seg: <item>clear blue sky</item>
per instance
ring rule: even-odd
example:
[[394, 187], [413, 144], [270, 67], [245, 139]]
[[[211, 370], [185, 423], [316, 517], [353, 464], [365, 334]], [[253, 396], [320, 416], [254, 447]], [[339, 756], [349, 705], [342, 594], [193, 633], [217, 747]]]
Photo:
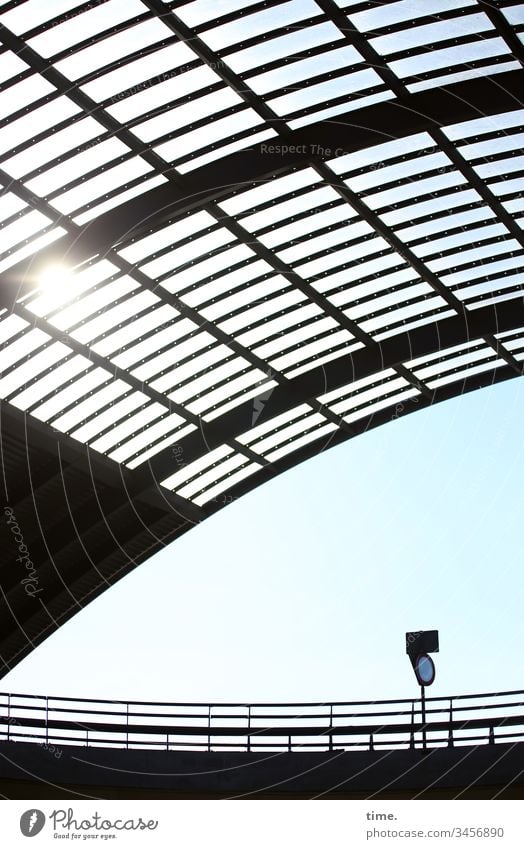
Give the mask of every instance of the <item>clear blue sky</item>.
[[106, 592], [38, 648], [2, 681], [2, 690], [48, 694], [178, 701], [195, 700], [344, 700], [417, 696], [418, 690], [404, 647], [404, 631], [439, 628], [441, 646], [432, 696], [524, 687], [522, 652], [524, 641], [522, 546], [524, 453], [523, 444], [524, 380], [513, 380], [421, 411], [367, 433], [300, 466], [246, 496], [185, 535]]

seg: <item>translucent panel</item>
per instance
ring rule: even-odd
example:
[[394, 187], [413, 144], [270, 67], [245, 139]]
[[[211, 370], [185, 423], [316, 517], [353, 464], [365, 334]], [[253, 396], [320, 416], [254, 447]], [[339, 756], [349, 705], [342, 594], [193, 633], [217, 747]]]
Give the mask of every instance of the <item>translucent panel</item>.
[[[393, 93], [388, 90], [365, 96], [360, 96], [344, 102], [336, 106], [332, 106], [292, 120], [286, 121], [289, 128], [293, 130], [321, 120], [331, 119], [338, 115], [357, 110], [394, 98]], [[329, 150], [326, 155], [331, 155], [337, 151]]]
[[509, 52], [506, 44], [502, 38], [493, 37], [443, 49], [431, 51], [391, 62], [390, 66], [396, 75], [402, 78], [418, 75], [445, 67], [451, 67], [481, 60], [497, 55], [503, 55]]
[[[44, 57], [48, 57], [87, 38], [146, 11], [146, 7], [138, 0], [128, 0], [124, 3], [119, 0], [110, 0], [72, 18], [32, 39], [28, 42], [30, 46]], [[33, 5], [37, 4], [39, 0], [33, 0]]]
[[415, 197], [419, 197], [432, 192], [444, 190], [446, 188], [459, 185], [466, 182], [462, 174], [456, 171], [450, 173], [440, 174], [438, 176], [411, 181], [402, 185], [369, 195], [366, 199], [366, 203], [374, 210]]
[[71, 434], [80, 441], [88, 441], [108, 427], [141, 406], [149, 400], [147, 396], [140, 392], [133, 392], [125, 397], [121, 400], [111, 405], [109, 409], [97, 415], [77, 430]]
[[353, 381], [345, 386], [336, 389], [317, 397], [321, 404], [328, 404], [332, 407], [332, 402], [350, 394], [355, 394], [371, 384], [376, 383], [383, 387], [385, 382], [395, 375], [394, 369], [386, 369], [372, 375]]
[[308, 363], [292, 369], [286, 370], [286, 377], [289, 379], [296, 377], [315, 368], [317, 368], [324, 364], [342, 356], [346, 356], [351, 353], [364, 347], [362, 343], [356, 343], [345, 346], [343, 350], [339, 350], [333, 351], [316, 358], [313, 362]]
[[361, 12], [349, 13], [349, 17], [353, 24], [362, 32], [371, 32], [375, 30], [405, 21], [411, 21], [419, 17], [432, 16], [437, 17], [439, 13], [446, 11], [475, 5], [475, 0], [424, 0], [423, 5], [416, 0], [400, 0], [400, 2], [395, 2], [371, 8]]
[[328, 72], [337, 70], [342, 67], [352, 65], [363, 62], [363, 58], [353, 46], [346, 46], [295, 62], [286, 64], [281, 67], [256, 76], [249, 79], [249, 86], [258, 94], [264, 94], [271, 91], [283, 88]]
[[492, 359], [487, 362], [474, 366], [470, 366], [462, 371], [450, 374], [428, 382], [428, 387], [432, 389], [436, 389], [442, 386], [470, 378], [477, 374], [507, 365], [504, 359]]
[[463, 270], [444, 275], [441, 275], [441, 279], [444, 284], [450, 287], [464, 283], [468, 283], [472, 279], [491, 274], [496, 274], [514, 270], [520, 267], [522, 263], [522, 257], [519, 256], [491, 262], [486, 262], [476, 267]]
[[510, 173], [524, 169], [524, 156], [514, 156], [509, 158], [501, 159], [491, 162], [474, 166], [476, 171], [482, 179], [487, 179]]
[[450, 140], [454, 140], [467, 138], [519, 126], [524, 120], [524, 109], [516, 109], [508, 112], [459, 123], [453, 124], [442, 129]]
[[346, 204], [342, 204], [338, 206], [315, 214], [313, 210], [311, 215], [298, 221], [282, 226], [265, 234], [259, 235], [258, 238], [265, 246], [271, 248], [307, 234], [316, 232], [318, 230], [343, 221], [354, 218], [357, 214], [353, 209]]
[[293, 310], [289, 313], [264, 323], [255, 329], [239, 334], [237, 338], [243, 345], [252, 347], [275, 333], [282, 332], [291, 327], [296, 326], [299, 322], [306, 321], [315, 316], [321, 315], [321, 310], [315, 303], [310, 303], [300, 308]]
[[311, 407], [307, 404], [302, 404], [277, 416], [266, 422], [251, 429], [240, 436], [236, 440], [242, 444], [253, 446], [255, 441], [264, 435], [276, 429], [281, 428], [301, 417], [311, 412]]
[[80, 355], [76, 355], [61, 365], [56, 367], [47, 375], [38, 381], [29, 388], [13, 398], [10, 402], [20, 409], [25, 410], [34, 405], [50, 393], [61, 388], [82, 372], [88, 370], [92, 365], [88, 359]]
[[226, 320], [220, 324], [221, 329], [228, 333], [233, 333], [246, 326], [262, 319], [267, 318], [271, 315], [280, 310], [286, 309], [304, 299], [304, 295], [299, 291], [293, 290], [257, 306], [252, 307], [244, 311], [239, 315]]
[[384, 409], [392, 408], [401, 403], [419, 395], [415, 388], [411, 387], [389, 398], [378, 401], [369, 405], [365, 409], [350, 413], [344, 417], [344, 421], [350, 424], [363, 418], [366, 418]]
[[[339, 332], [330, 334], [320, 339], [311, 342], [292, 352], [283, 355], [275, 359], [270, 360], [272, 366], [278, 370], [284, 372], [292, 366], [296, 365], [300, 365], [303, 361], [332, 348], [344, 344], [348, 344], [352, 337], [346, 330], [340, 330]], [[338, 355], [343, 355], [341, 350]]]
[[466, 227], [478, 221], [496, 217], [494, 213], [487, 205], [482, 207], [455, 213], [436, 219], [431, 220], [424, 223], [419, 223], [397, 230], [395, 234], [405, 242], [430, 236], [435, 235], [457, 227]]
[[371, 44], [380, 54], [385, 55], [419, 47], [423, 45], [433, 45], [443, 40], [459, 38], [465, 35], [472, 35], [489, 30], [493, 30], [493, 26], [485, 14], [481, 13], [461, 16], [402, 30], [372, 39]]
[[206, 212], [202, 211], [188, 216], [139, 240], [135, 241], [129, 246], [123, 249], [119, 250], [119, 254], [129, 262], [134, 263], [190, 236], [216, 224], [215, 219]]
[[118, 326], [122, 322], [142, 311], [159, 303], [158, 297], [148, 290], [140, 292], [117, 305], [111, 309], [104, 309], [102, 314], [70, 333], [72, 337], [85, 344]]
[[246, 458], [242, 455], [232, 455], [207, 472], [201, 475], [195, 480], [183, 487], [178, 491], [181, 496], [187, 498], [191, 498], [195, 493], [212, 484], [219, 478], [233, 471], [246, 462]]
[[26, 306], [37, 316], [46, 316], [66, 303], [78, 297], [99, 283], [108, 278], [119, 270], [107, 260], [101, 260], [88, 265], [80, 270], [72, 269], [70, 275], [58, 269], [56, 285], [52, 279], [43, 287], [41, 294], [31, 300]]
[[7, 346], [4, 345], [2, 353], [2, 372], [4, 372], [28, 354], [50, 341], [50, 337], [45, 333], [38, 329], [34, 329], [27, 332], [21, 337]]
[[[170, 292], [178, 292], [200, 280], [214, 275], [223, 270], [237, 263], [254, 255], [252, 250], [243, 244], [225, 250], [201, 262], [195, 262], [190, 268], [177, 272], [174, 276], [162, 281], [161, 285]], [[251, 279], [264, 271], [273, 271], [266, 261], [259, 260], [229, 274], [224, 275], [204, 286], [185, 294], [182, 299], [189, 305], [202, 302], [217, 294], [227, 291], [233, 286]]]
[[515, 25], [519, 25], [524, 24], [524, 4], [520, 4], [515, 6], [502, 9], [503, 13], [510, 24]]
[[349, 285], [349, 283], [362, 279], [373, 274], [380, 275], [386, 270], [394, 266], [405, 266], [405, 262], [397, 253], [392, 253], [378, 258], [359, 263], [354, 266], [332, 274], [312, 283], [313, 287], [318, 291], [324, 293], [340, 285]]
[[520, 64], [515, 61], [508, 61], [504, 62], [498, 62], [491, 65], [483, 65], [480, 67], [469, 70], [465, 70], [454, 73], [450, 73], [413, 83], [407, 84], [408, 92], [415, 93], [429, 89], [434, 89], [438, 87], [475, 78], [492, 76], [496, 74], [504, 73], [511, 70], [516, 70], [521, 68]]
[[[211, 387], [229, 378], [233, 377], [236, 373], [249, 367], [249, 362], [240, 357], [235, 357], [227, 362], [214, 368], [211, 368], [202, 374], [197, 379], [196, 377], [180, 389], [176, 390], [170, 394], [170, 398], [178, 403], [183, 403], [188, 399], [200, 394]], [[228, 388], [225, 393], [229, 393]]]
[[345, 183], [355, 192], [362, 192], [378, 185], [384, 185], [394, 181], [406, 179], [418, 176], [424, 172], [450, 166], [452, 161], [441, 151], [384, 167], [376, 167], [375, 170], [346, 179]]
[[321, 438], [329, 438], [329, 435], [338, 429], [336, 424], [332, 423], [328, 423], [323, 426], [294, 440], [290, 443], [266, 454], [266, 458], [273, 462], [275, 462], [284, 456], [304, 446]]
[[308, 167], [281, 177], [263, 180], [260, 185], [255, 188], [238, 194], [219, 204], [222, 209], [229, 215], [236, 215], [264, 203], [318, 182], [319, 178], [314, 169]]
[[[175, 76], [147, 89], [143, 90], [108, 107], [107, 111], [122, 123], [129, 121], [155, 109], [187, 96], [197, 91], [222, 82], [220, 77], [206, 65], [202, 65], [197, 68]], [[142, 136], [153, 138], [165, 133], [178, 126], [177, 114], [187, 117], [188, 103], [177, 109], [144, 123], [140, 125], [140, 130], [134, 129]], [[238, 96], [230, 95], [233, 102], [240, 102]], [[191, 122], [186, 118], [182, 120], [181, 125]], [[229, 97], [224, 90], [224, 97]]]
[[62, 228], [56, 227], [51, 230], [32, 240], [22, 248], [13, 253], [6, 259], [0, 262], [0, 273], [26, 258], [39, 251], [59, 238], [67, 232]]
[[32, 413], [37, 418], [44, 421], [49, 421], [59, 414], [63, 409], [72, 403], [81, 399], [91, 393], [99, 386], [110, 379], [111, 375], [106, 371], [100, 368], [94, 368], [86, 375], [75, 381], [56, 394]]
[[10, 224], [2, 228], [2, 239], [0, 247], [0, 252], [4, 253], [11, 247], [21, 242], [42, 229], [42, 228], [51, 223], [49, 219], [37, 210], [32, 210], [21, 216]]
[[450, 194], [446, 194], [439, 197], [421, 201], [401, 208], [392, 210], [379, 216], [388, 226], [403, 225], [408, 221], [422, 217], [430, 216], [443, 210], [448, 210], [454, 208], [458, 208], [467, 204], [480, 202], [481, 196], [473, 189], [466, 189]]
[[74, 2], [74, 0], [55, 0], [51, 3], [47, 2], [43, 3], [39, 0], [28, 0], [30, 1], [18, 5], [13, 9], [0, 15], [0, 20], [3, 25], [12, 30], [15, 34], [19, 35], [25, 32], [30, 28], [34, 28], [46, 22], [59, 15], [66, 13], [79, 4]]
[[116, 138], [111, 138], [98, 144], [68, 159], [62, 163], [46, 171], [26, 184], [29, 189], [37, 194], [44, 196], [78, 178], [78, 174], [85, 174], [104, 164], [108, 163], [121, 156], [129, 153], [130, 149]]
[[478, 345], [478, 340], [472, 340], [472, 341], [436, 351], [433, 353], [416, 358], [406, 363], [407, 368], [411, 370], [416, 369], [420, 366], [424, 366], [436, 360], [458, 352], [460, 353], [464, 350]]
[[39, 74], [35, 74], [20, 82], [7, 88], [0, 92], [0, 120], [21, 109], [28, 106], [40, 98], [57, 90]]
[[296, 329], [272, 341], [265, 344], [257, 349], [257, 356], [267, 359], [286, 348], [305, 341], [312, 336], [316, 336], [334, 328], [338, 325], [332, 317], [326, 317], [307, 325]]
[[[23, 175], [72, 150], [103, 132], [104, 128], [96, 121], [90, 117], [80, 120], [36, 144], [32, 145], [26, 150], [3, 162], [2, 168], [13, 177], [17, 179]], [[78, 171], [74, 176], [78, 176]]]
[[177, 170], [182, 174], [186, 173], [218, 159], [220, 159], [234, 152], [249, 148], [258, 143], [277, 136], [277, 134], [274, 130], [268, 129], [250, 135], [229, 144], [220, 146], [218, 149], [202, 155], [187, 162], [178, 165]]
[[[388, 243], [381, 237], [380, 236], [362, 242], [357, 246], [352, 246], [344, 249], [331, 252], [327, 255], [301, 265], [297, 269], [302, 277], [310, 277], [334, 267], [348, 262], [352, 262], [361, 257], [390, 249]], [[400, 263], [400, 257], [396, 258]]]
[[[267, 377], [265, 373], [256, 369], [252, 369], [248, 374], [230, 380], [226, 385], [206, 394], [203, 398], [200, 398], [188, 405], [188, 409], [194, 414], [199, 414], [215, 405], [227, 400], [233, 395], [241, 391], [247, 386], [263, 382]], [[208, 420], [207, 414], [204, 418]]]
[[331, 22], [327, 22], [290, 32], [286, 35], [275, 38], [231, 54], [227, 58], [228, 64], [235, 72], [239, 73], [276, 60], [291, 56], [322, 44], [339, 40], [343, 37], [339, 29]]
[[389, 141], [348, 154], [329, 161], [329, 167], [337, 174], [341, 174], [370, 166], [375, 167], [392, 158], [403, 156], [425, 149], [435, 148], [435, 142], [427, 132], [421, 133]]
[[207, 254], [209, 252], [230, 242], [232, 238], [231, 233], [224, 228], [219, 228], [199, 238], [187, 242], [181, 246], [160, 257], [145, 264], [141, 268], [142, 272], [154, 279], [159, 275], [165, 273]]
[[[154, 85], [160, 83], [165, 78], [176, 76], [181, 65], [192, 62], [196, 57], [186, 44], [179, 42], [146, 55], [132, 62], [128, 62], [118, 69], [105, 74], [81, 87], [86, 94], [97, 102], [105, 100], [120, 92], [135, 88], [139, 90], [151, 89]], [[167, 30], [161, 27], [164, 37], [168, 34]]]
[[242, 221], [242, 225], [251, 231], [255, 231], [260, 228], [269, 226], [284, 219], [286, 220], [295, 215], [297, 215], [301, 212], [313, 210], [317, 207], [332, 202], [340, 201], [340, 197], [329, 185], [272, 206], [268, 209], [248, 217]]
[[97, 204], [87, 211], [77, 216], [73, 217], [74, 222], [80, 226], [111, 209], [163, 183], [167, 182], [167, 178], [160, 175], [143, 180], [139, 184], [128, 190], [120, 193], [114, 197], [102, 203]]
[[508, 288], [519, 292], [522, 288], [522, 278], [521, 274], [515, 274], [493, 280], [487, 281], [474, 285], [470, 285], [463, 289], [456, 291], [456, 295], [463, 301], [469, 302], [474, 298], [502, 290]]
[[92, 346], [93, 350], [102, 356], [108, 356], [133, 342], [137, 342], [144, 336], [163, 324], [168, 322], [172, 322], [179, 317], [179, 313], [169, 305], [164, 305], [157, 309], [152, 310], [136, 320], [131, 322], [120, 329], [110, 334]]
[[161, 485], [172, 490], [176, 490], [193, 477], [203, 471], [215, 465], [227, 457], [233, 454], [232, 449], [228, 446], [222, 445], [217, 448], [209, 452], [176, 472], [161, 482]]
[[251, 462], [229, 476], [221, 482], [210, 488], [200, 495], [193, 498], [194, 503], [200, 506], [212, 500], [225, 491], [228, 490], [260, 469], [260, 465]]
[[[235, 386], [232, 388], [235, 392], [240, 391], [242, 393], [224, 403], [220, 403], [216, 406], [207, 412], [201, 417], [207, 422], [211, 421], [223, 415], [230, 410], [263, 393], [264, 398], [277, 384], [275, 381], [271, 380], [263, 382], [257, 380], [254, 386], [252, 385], [253, 375], [249, 374], [236, 379], [234, 382]], [[250, 386], [246, 391], [241, 391], [246, 386]]]
[[51, 319], [52, 323], [60, 329], [66, 330], [82, 320], [105, 307], [116, 299], [137, 288], [137, 282], [129, 278], [123, 277], [98, 289], [90, 294], [86, 295], [71, 306], [55, 314]]
[[487, 357], [485, 356], [494, 357], [494, 353], [492, 349], [487, 347], [483, 347], [479, 350], [466, 352], [449, 360], [442, 362], [433, 363], [417, 371], [417, 377], [421, 380], [425, 381], [429, 377], [435, 376], [443, 373], [477, 361]]
[[189, 424], [166, 437], [165, 439], [158, 442], [153, 446], [132, 460], [126, 463], [130, 469], [133, 469], [161, 451], [168, 446], [173, 444], [174, 439], [179, 440], [189, 433], [194, 431], [196, 427], [195, 425]]
[[520, 246], [516, 240], [510, 239], [495, 244], [493, 243], [480, 246], [467, 251], [466, 250], [438, 259], [432, 260], [427, 263], [428, 267], [433, 271], [439, 271], [456, 266], [462, 265], [499, 254], [511, 251], [519, 250]]
[[[110, 384], [91, 395], [79, 403], [70, 411], [57, 419], [53, 422], [53, 426], [65, 432], [70, 431], [83, 420], [95, 415], [97, 411], [110, 403], [114, 402], [122, 395], [130, 390], [129, 385], [120, 380], [114, 380]], [[72, 398], [70, 398], [67, 403], [71, 402]]]
[[163, 436], [175, 430], [184, 420], [177, 414], [173, 413], [165, 416], [159, 421], [152, 424], [143, 432], [128, 440], [122, 445], [111, 453], [111, 458], [118, 462], [132, 456], [142, 449], [150, 445]]
[[[403, 323], [402, 331], [406, 332], [412, 327], [427, 323], [430, 316], [424, 314], [428, 314], [447, 306], [446, 300], [439, 296], [435, 296], [413, 304], [405, 306], [401, 306], [393, 313], [388, 312], [382, 315], [370, 319], [361, 323], [361, 328], [366, 332], [371, 334], [381, 328], [388, 327], [393, 323]], [[418, 320], [408, 325], [407, 320], [414, 317]]]
[[128, 437], [156, 419], [166, 411], [165, 407], [158, 403], [149, 404], [149, 405], [135, 415], [128, 417], [122, 424], [111, 429], [107, 434], [91, 443], [91, 447], [101, 452], [106, 452]]
[[[194, 27], [205, 22], [221, 17], [230, 13], [239, 11], [240, 5], [237, 0], [193, 0], [193, 2], [186, 3], [180, 8], [176, 10], [179, 17], [189, 26]], [[242, 0], [241, 9], [247, 9], [252, 5], [259, 2], [259, 0]]]
[[0, 195], [0, 221], [2, 221], [24, 208], [26, 205], [22, 200], [11, 192], [7, 192], [7, 193]]
[[[358, 221], [355, 223], [346, 227], [339, 228], [329, 233], [323, 234], [315, 238], [311, 238], [307, 241], [278, 252], [278, 256], [286, 263], [293, 263], [300, 260], [306, 256], [311, 255], [317, 252], [338, 246], [342, 244], [356, 239], [374, 232], [371, 227], [366, 221]], [[354, 254], [355, 258], [360, 255], [362, 250], [366, 251], [363, 242], [354, 248]]]
[[223, 139], [227, 139], [236, 134], [249, 129], [262, 123], [262, 118], [252, 108], [247, 108], [235, 114], [212, 122], [199, 129], [195, 130], [156, 148], [156, 152], [167, 161], [173, 161], [189, 154], [196, 150]]
[[492, 238], [508, 232], [504, 225], [500, 224], [475, 229], [471, 229], [453, 236], [447, 236], [440, 239], [425, 243], [412, 249], [417, 256], [422, 257], [442, 251], [448, 250], [461, 245], [467, 245]]
[[460, 154], [465, 157], [470, 161], [482, 157], [486, 157], [509, 150], [516, 150], [524, 148], [524, 133], [512, 133], [512, 134], [489, 139], [460, 146], [459, 149]]
[[116, 61], [136, 51], [141, 50], [169, 36], [170, 32], [158, 18], [154, 18], [124, 30], [77, 52], [57, 63], [56, 67], [58, 71], [73, 80], [99, 69], [108, 64]]
[[287, 288], [289, 284], [279, 275], [254, 285], [241, 290], [227, 298], [223, 299], [212, 305], [200, 310], [204, 317], [212, 321], [235, 310], [250, 304], [280, 289]]
[[[27, 321], [26, 321], [17, 315], [13, 313], [6, 316], [7, 317], [2, 317], [0, 321], [0, 344], [4, 344], [9, 339], [20, 332], [25, 328], [29, 326]], [[2, 368], [4, 368], [3, 361], [2, 357]]]
[[[195, 354], [204, 347], [214, 343], [214, 339], [211, 335], [204, 331], [176, 345], [173, 349], [162, 354], [134, 370], [134, 374], [141, 379], [148, 379], [160, 372], [166, 370], [171, 366]], [[194, 372], [209, 367], [228, 356], [229, 350], [222, 345], [217, 348], [213, 348], [197, 358], [191, 360], [183, 365], [178, 365], [166, 374], [152, 383], [153, 387], [160, 392], [166, 390], [193, 376]]]
[[360, 91], [377, 86], [383, 86], [383, 81], [373, 69], [369, 68], [342, 76], [335, 79], [309, 86], [298, 91], [278, 97], [267, 102], [269, 106], [280, 115], [286, 115], [292, 112], [318, 104], [322, 104], [327, 100], [351, 93]]
[[[348, 397], [338, 402], [330, 403], [330, 409], [339, 416], [347, 412], [384, 396], [391, 394], [394, 390], [406, 387], [409, 385], [404, 378], [398, 377], [377, 383], [376, 376], [373, 376], [373, 381], [376, 385], [355, 394], [354, 392]], [[391, 373], [390, 369], [387, 373]]]
[[0, 379], [0, 397], [5, 398], [17, 390], [23, 388], [26, 383], [58, 362], [71, 352], [65, 345], [59, 342], [55, 342], [43, 349], [41, 352], [37, 353], [22, 365], [15, 369], [2, 379]]
[[151, 166], [142, 159], [137, 157], [125, 162], [93, 178], [61, 195], [52, 201], [53, 205], [61, 212], [66, 214], [97, 198], [105, 196], [107, 192], [119, 187], [126, 188], [128, 182], [152, 170]]
[[[127, 368], [131, 365], [140, 361], [159, 350], [164, 346], [168, 345], [172, 346], [179, 339], [197, 329], [197, 325], [188, 319], [184, 318], [175, 322], [160, 332], [147, 337], [142, 341], [113, 358], [113, 362], [121, 368]], [[201, 347], [205, 344], [214, 340], [207, 333], [199, 342], [197, 347]], [[155, 374], [154, 370], [150, 372], [141, 372], [141, 380], [145, 374]], [[162, 369], [162, 365], [160, 362], [158, 370]], [[150, 367], [156, 370], [156, 365]]]
[[285, 441], [310, 429], [315, 426], [325, 422], [325, 418], [320, 414], [314, 413], [287, 426], [259, 441], [255, 444], [254, 449], [258, 453], [262, 454]]
[[489, 188], [495, 195], [500, 196], [515, 192], [520, 192], [522, 189], [522, 177], [518, 177], [512, 180], [505, 178], [500, 182], [494, 182], [490, 184]]
[[[0, 82], [4, 82], [21, 73], [27, 70], [28, 65], [12, 52], [8, 50], [0, 55]], [[0, 22], [4, 16], [0, 15]]]
[[255, 36], [270, 32], [275, 29], [320, 15], [320, 8], [311, 0], [292, 0], [276, 7], [252, 14], [247, 15], [230, 23], [222, 25], [207, 31], [204, 35], [204, 39], [214, 51]]
[[79, 112], [79, 108], [68, 97], [57, 97], [49, 103], [31, 111], [27, 114], [3, 127], [0, 136], [0, 153], [10, 150], [20, 144], [49, 129], [53, 126]]
[[[150, 141], [161, 137], [175, 128], [178, 130], [203, 118], [214, 114], [242, 102], [241, 98], [233, 91], [227, 87], [182, 104], [172, 109], [133, 128], [133, 133], [144, 141]], [[190, 72], [186, 76], [204, 71], [203, 67]]]

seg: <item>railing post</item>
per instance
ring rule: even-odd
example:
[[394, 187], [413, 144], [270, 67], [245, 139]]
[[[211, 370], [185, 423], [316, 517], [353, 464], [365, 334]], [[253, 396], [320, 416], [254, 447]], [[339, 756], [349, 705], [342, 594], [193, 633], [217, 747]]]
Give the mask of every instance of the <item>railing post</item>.
[[411, 720], [410, 745], [410, 749], [414, 749], [415, 747], [414, 728], [414, 715], [415, 711], [414, 704], [414, 700], [412, 701]]
[[452, 698], [450, 698], [449, 711], [449, 724], [448, 743], [448, 747], [453, 747], [454, 745], [452, 721], [453, 723], [453, 713]]

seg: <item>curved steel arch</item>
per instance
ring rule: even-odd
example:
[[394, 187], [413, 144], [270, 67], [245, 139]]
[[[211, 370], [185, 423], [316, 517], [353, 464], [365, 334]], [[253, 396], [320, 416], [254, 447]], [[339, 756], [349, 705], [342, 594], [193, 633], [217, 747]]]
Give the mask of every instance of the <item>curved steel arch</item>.
[[[309, 123], [298, 128], [250, 86], [252, 71], [239, 75], [229, 67], [232, 48], [210, 49], [206, 23], [191, 28], [157, 0], [148, 0], [132, 27], [161, 22], [171, 34], [158, 44], [172, 47], [183, 41], [193, 54], [174, 74], [216, 66], [218, 80], [201, 91], [205, 97], [230, 90], [241, 100], [225, 111], [228, 120], [253, 109], [273, 134], [250, 145], [251, 129], [236, 152], [190, 171], [157, 153], [181, 134], [171, 131], [155, 141], [136, 141], [143, 117], [121, 119], [118, 104], [132, 102], [137, 92], [125, 91], [112, 101], [92, 99], [89, 87], [131, 63], [129, 57], [71, 81], [62, 70], [78, 54], [75, 46], [49, 60], [37, 52], [40, 37], [67, 23], [67, 15], [20, 36], [0, 21], [0, 41], [28, 65], [12, 85], [36, 75], [54, 90], [36, 103], [68, 97], [76, 111], [56, 126], [0, 155], [0, 180], [6, 202], [46, 217], [54, 243], [41, 249], [13, 242], [12, 254], [1, 254], [0, 332], [6, 341], [5, 364], [0, 379], [5, 554], [0, 603], [0, 655], [4, 673], [78, 610], [143, 560], [228, 502], [313, 455], [369, 429], [458, 394], [520, 375], [524, 358], [524, 310], [520, 277], [524, 247], [519, 189], [512, 184], [521, 174], [517, 131], [523, 75], [503, 54], [493, 76], [450, 83], [418, 93], [376, 49], [374, 39], [351, 25], [332, 0], [318, 0], [321, 22], [330, 23], [381, 79], [375, 88], [389, 100], [315, 122], [316, 105], [295, 112]], [[125, 151], [88, 174], [87, 185], [119, 166], [129, 170], [141, 160], [163, 184], [142, 192], [142, 175], [85, 203], [83, 179], [68, 170], [72, 151], [24, 174], [20, 161], [37, 145], [75, 131], [87, 115], [104, 131], [78, 145], [83, 157], [98, 156], [102, 145]], [[503, 10], [480, 3], [492, 30], [521, 63], [522, 47]], [[59, 259], [73, 269], [58, 300], [38, 291], [40, 272]], [[117, 203], [128, 184], [137, 197]], [[159, 76], [143, 83], [147, 90], [164, 83]], [[170, 105], [146, 113], [155, 122]], [[219, 20], [224, 27], [239, 17], [233, 13]], [[239, 44], [243, 48], [263, 43], [256, 37]], [[93, 38], [97, 50], [108, 36], [100, 33]], [[276, 63], [267, 62], [257, 71], [271, 72]], [[499, 171], [510, 187], [498, 185]], [[206, 126], [207, 117], [189, 126]]]

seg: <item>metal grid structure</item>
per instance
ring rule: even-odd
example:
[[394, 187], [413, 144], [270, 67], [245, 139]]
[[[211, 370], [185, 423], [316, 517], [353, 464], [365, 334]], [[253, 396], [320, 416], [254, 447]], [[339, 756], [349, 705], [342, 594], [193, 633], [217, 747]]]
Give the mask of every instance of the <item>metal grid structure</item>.
[[24, 592], [12, 546], [4, 569], [0, 654], [6, 670], [102, 589], [196, 522], [287, 468], [367, 429], [460, 393], [522, 374], [524, 356], [522, 122], [524, 4], [507, 0], [440, 0], [344, 3], [333, 0], [198, 1], [106, 0], [76, 4], [70, 0], [12, 0], [0, 4], [0, 312], [2, 421], [5, 501], [42, 577], [35, 597]]

